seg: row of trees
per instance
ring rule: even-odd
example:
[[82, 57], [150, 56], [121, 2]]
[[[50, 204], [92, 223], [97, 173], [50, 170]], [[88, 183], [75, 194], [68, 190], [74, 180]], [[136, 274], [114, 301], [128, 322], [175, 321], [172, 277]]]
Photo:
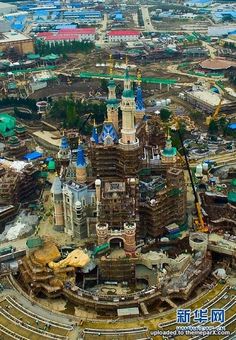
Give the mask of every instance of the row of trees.
[[52, 53], [61, 55], [66, 56], [66, 54], [71, 53], [75, 53], [79, 52], [84, 53], [89, 53], [94, 47], [95, 46], [93, 42], [83, 42], [72, 40], [74, 41], [57, 41], [50, 43], [44, 41], [40, 39], [37, 39], [35, 43], [35, 52], [43, 56]]
[[[171, 130], [170, 132], [173, 146], [177, 148], [180, 153], [182, 153], [181, 147], [182, 148], [181, 142], [179, 136], [179, 132], [182, 136], [182, 138], [185, 138], [186, 131], [186, 127], [184, 123], [182, 122], [180, 122], [179, 127], [179, 131], [173, 131]], [[172, 113], [169, 109], [165, 108], [162, 108], [160, 111], [160, 119], [165, 123], [167, 123], [171, 117]]]
[[9, 107], [26, 107], [32, 111], [35, 112], [37, 111], [36, 102], [36, 100], [34, 99], [26, 98], [13, 98], [7, 97], [0, 100], [0, 108]]
[[138, 22], [139, 26], [144, 26], [144, 22], [141, 9], [139, 8], [137, 12], [138, 20]]
[[232, 74], [229, 78], [230, 82], [234, 85], [236, 86], [236, 74]]
[[90, 133], [92, 128], [91, 124], [86, 123], [92, 119], [95, 119], [96, 123], [99, 124], [103, 122], [106, 112], [106, 104], [102, 102], [101, 103], [89, 102], [82, 102], [79, 100], [74, 100], [73, 98], [65, 99], [67, 98], [62, 98], [55, 102], [54, 102], [50, 111], [50, 117], [58, 119], [63, 122], [63, 126], [67, 128], [78, 128], [84, 134]]

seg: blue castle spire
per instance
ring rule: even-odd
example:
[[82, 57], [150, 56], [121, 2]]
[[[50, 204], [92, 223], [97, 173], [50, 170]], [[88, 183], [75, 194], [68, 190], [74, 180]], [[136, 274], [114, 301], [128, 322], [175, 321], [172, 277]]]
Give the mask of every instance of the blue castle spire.
[[95, 125], [93, 126], [92, 135], [90, 139], [91, 141], [96, 143], [97, 144], [98, 144], [98, 140], [99, 136], [98, 135], [97, 128]]
[[69, 148], [69, 144], [67, 138], [64, 136], [62, 136], [61, 140], [60, 149], [65, 149]]
[[77, 155], [76, 166], [79, 167], [85, 167], [86, 165], [85, 157], [84, 152], [84, 150], [80, 142], [79, 142], [78, 146]]
[[139, 111], [144, 111], [145, 107], [144, 109], [144, 104], [142, 92], [142, 89], [140, 85], [137, 86], [136, 95], [136, 110]]

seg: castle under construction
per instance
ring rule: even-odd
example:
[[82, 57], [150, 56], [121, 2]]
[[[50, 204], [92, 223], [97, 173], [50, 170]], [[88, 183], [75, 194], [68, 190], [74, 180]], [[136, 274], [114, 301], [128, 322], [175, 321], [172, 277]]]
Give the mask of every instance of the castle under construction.
[[[58, 153], [58, 161], [60, 165], [60, 176], [56, 177], [51, 190], [54, 206], [54, 222], [55, 228], [68, 234], [73, 238], [83, 239], [89, 237], [96, 237], [98, 246], [108, 242], [113, 242], [122, 246], [127, 254], [135, 255], [137, 240], [147, 237], [159, 238], [168, 234], [167, 226], [175, 222], [179, 227], [185, 223], [186, 215], [186, 189], [184, 181], [184, 174], [181, 168], [176, 148], [172, 146], [171, 136], [168, 134], [167, 138], [156, 117], [146, 116], [140, 80], [138, 81], [135, 92], [127, 67], [124, 74], [124, 88], [120, 101], [116, 95], [116, 82], [111, 78], [108, 83], [107, 113], [100, 134], [95, 123], [90, 140], [84, 144], [79, 141], [77, 150], [72, 150], [66, 134], [62, 137], [60, 149]], [[122, 118], [119, 122], [119, 109], [122, 114]]]

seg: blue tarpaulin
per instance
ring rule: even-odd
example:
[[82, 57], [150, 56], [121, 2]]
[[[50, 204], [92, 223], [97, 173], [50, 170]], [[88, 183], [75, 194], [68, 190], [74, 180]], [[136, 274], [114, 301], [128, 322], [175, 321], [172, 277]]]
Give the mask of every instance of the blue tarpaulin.
[[43, 154], [39, 152], [35, 151], [30, 153], [29, 153], [24, 156], [23, 158], [27, 160], [28, 161], [37, 160], [35, 159], [41, 158]]

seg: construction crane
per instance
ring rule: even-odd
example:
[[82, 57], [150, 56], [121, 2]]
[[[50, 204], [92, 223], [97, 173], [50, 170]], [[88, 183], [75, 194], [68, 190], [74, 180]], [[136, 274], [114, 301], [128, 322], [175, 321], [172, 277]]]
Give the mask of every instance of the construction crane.
[[207, 117], [206, 120], [206, 125], [209, 125], [212, 120], [216, 121], [218, 120], [218, 116], [222, 105], [223, 99], [224, 98], [221, 98], [218, 105], [217, 106], [215, 112], [214, 111], [213, 115]]
[[142, 81], [142, 73], [140, 69], [137, 69], [136, 78], [137, 76], [137, 86], [140, 86]]
[[194, 223], [196, 226], [197, 231], [204, 232], [209, 232], [209, 229], [206, 223], [204, 222], [201, 209], [201, 204], [197, 193], [195, 187], [194, 183], [193, 178], [189, 164], [188, 158], [186, 152], [183, 141], [181, 133], [179, 129], [177, 129], [183, 152], [186, 165], [190, 179], [191, 184], [194, 196], [195, 204], [196, 209], [198, 218], [194, 221]]
[[112, 78], [114, 63], [114, 61], [112, 57], [112, 54], [110, 54], [109, 57], [109, 73], [111, 76]]

